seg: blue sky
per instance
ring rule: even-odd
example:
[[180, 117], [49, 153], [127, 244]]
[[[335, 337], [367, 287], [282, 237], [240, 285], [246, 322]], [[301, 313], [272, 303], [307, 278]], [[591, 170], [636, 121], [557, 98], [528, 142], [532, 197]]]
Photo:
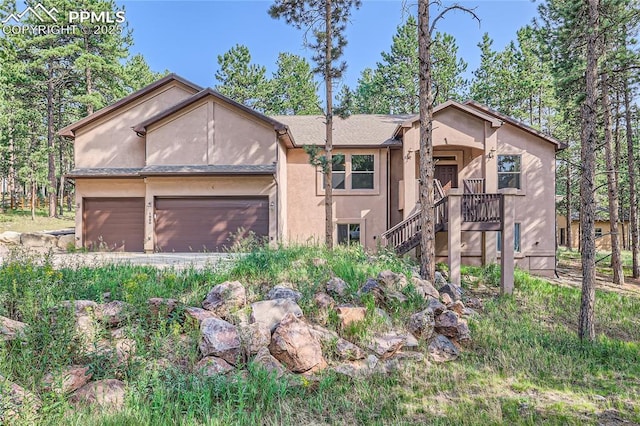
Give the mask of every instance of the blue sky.
[[[246, 0], [158, 1], [135, 0], [118, 2], [125, 6], [127, 22], [134, 32], [134, 52], [143, 54], [154, 70], [170, 70], [202, 86], [215, 86], [214, 74], [217, 67], [217, 57], [238, 43], [248, 46], [254, 63], [266, 65], [269, 76], [274, 70], [278, 52], [286, 51], [310, 58], [311, 52], [303, 46], [303, 33], [281, 21], [270, 18], [267, 13], [271, 0]], [[480, 25], [468, 16], [460, 13], [451, 13], [439, 26], [439, 30], [454, 35], [459, 47], [459, 53], [469, 64], [469, 72], [476, 68], [479, 62], [479, 50], [477, 45], [485, 31], [494, 39], [494, 47], [500, 49], [516, 37], [516, 31], [537, 16], [537, 3], [527, 0], [493, 1], [477, 0], [459, 2], [465, 6], [474, 8], [481, 21]], [[397, 26], [406, 18], [407, 10], [403, 5], [408, 5], [410, 11], [415, 12], [417, 0], [363, 0], [361, 8], [353, 13], [347, 36], [348, 42], [344, 58], [349, 65], [343, 82], [354, 87], [362, 69], [374, 66], [380, 59], [380, 52], [388, 50]]]

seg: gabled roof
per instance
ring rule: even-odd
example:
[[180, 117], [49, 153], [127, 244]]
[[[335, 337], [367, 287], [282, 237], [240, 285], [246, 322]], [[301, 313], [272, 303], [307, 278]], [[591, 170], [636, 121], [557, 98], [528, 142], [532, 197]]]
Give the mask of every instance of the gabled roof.
[[58, 135], [71, 139], [75, 138], [75, 131], [104, 116], [138, 99], [155, 90], [172, 82], [179, 82], [190, 88], [195, 92], [201, 91], [203, 88], [177, 75], [172, 73], [157, 81], [129, 95], [110, 105], [99, 110], [88, 116], [65, 127], [58, 131]]
[[196, 94], [142, 122], [132, 128], [139, 135], [146, 135], [147, 127], [188, 107], [196, 102], [209, 96], [235, 107], [245, 112], [270, 125], [277, 131], [279, 136], [283, 136], [288, 134], [288, 127], [284, 124], [272, 118], [258, 112], [244, 105], [230, 99], [224, 96], [210, 88], [207, 88], [200, 91]]
[[[344, 148], [376, 148], [399, 145], [400, 141], [391, 137], [395, 128], [407, 119], [410, 115], [375, 115], [355, 114], [343, 119], [336, 116], [333, 121], [333, 146]], [[288, 125], [295, 138], [295, 146], [314, 145], [325, 145], [325, 115], [281, 115], [271, 117]]]
[[519, 128], [544, 140], [555, 145], [556, 145], [556, 150], [561, 150], [567, 148], [567, 144], [562, 142], [557, 139], [543, 133], [527, 125], [512, 118], [475, 101], [471, 100], [467, 100], [464, 104], [474, 109], [482, 111], [487, 114], [497, 118]]

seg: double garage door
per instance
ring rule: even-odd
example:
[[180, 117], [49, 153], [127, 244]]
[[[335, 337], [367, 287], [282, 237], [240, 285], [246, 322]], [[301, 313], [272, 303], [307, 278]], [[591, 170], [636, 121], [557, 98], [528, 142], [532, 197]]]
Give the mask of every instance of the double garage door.
[[[235, 238], [247, 237], [251, 232], [258, 237], [267, 237], [269, 232], [269, 210], [267, 197], [220, 197], [170, 198], [155, 199], [155, 229], [156, 251], [165, 252], [216, 252], [223, 251], [232, 245]], [[102, 249], [133, 252], [143, 251], [144, 239], [144, 198], [85, 198], [83, 218], [85, 247], [92, 249]]]

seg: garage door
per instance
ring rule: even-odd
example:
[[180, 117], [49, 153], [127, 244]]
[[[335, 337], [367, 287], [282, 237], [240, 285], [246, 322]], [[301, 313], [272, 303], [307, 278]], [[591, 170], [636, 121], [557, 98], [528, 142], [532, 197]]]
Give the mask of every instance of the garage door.
[[251, 231], [258, 237], [267, 237], [269, 230], [269, 217], [268, 198], [264, 197], [249, 198], [229, 197], [201, 198], [159, 198], [155, 199], [156, 227], [156, 250], [163, 252], [220, 252], [231, 246], [235, 236], [246, 237]]
[[116, 251], [143, 252], [144, 228], [144, 198], [83, 198], [83, 235], [84, 247], [93, 250], [103, 250]]

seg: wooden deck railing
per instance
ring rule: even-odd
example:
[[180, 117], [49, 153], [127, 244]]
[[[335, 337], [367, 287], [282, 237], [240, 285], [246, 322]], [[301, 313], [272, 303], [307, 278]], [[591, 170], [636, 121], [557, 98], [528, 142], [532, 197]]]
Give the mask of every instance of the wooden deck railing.
[[391, 247], [396, 251], [404, 244], [418, 234], [420, 230], [420, 224], [419, 222], [421, 210], [417, 210], [417, 211], [398, 224], [386, 231], [381, 236], [381, 242], [383, 246]]
[[440, 181], [438, 179], [434, 179], [434, 202], [436, 202], [445, 197], [444, 189], [443, 188]]
[[470, 179], [463, 179], [464, 194], [480, 194], [485, 192], [485, 178], [472, 178]]
[[502, 218], [502, 198], [501, 194], [463, 194], [461, 207], [462, 213], [462, 218], [463, 222], [501, 222]]

